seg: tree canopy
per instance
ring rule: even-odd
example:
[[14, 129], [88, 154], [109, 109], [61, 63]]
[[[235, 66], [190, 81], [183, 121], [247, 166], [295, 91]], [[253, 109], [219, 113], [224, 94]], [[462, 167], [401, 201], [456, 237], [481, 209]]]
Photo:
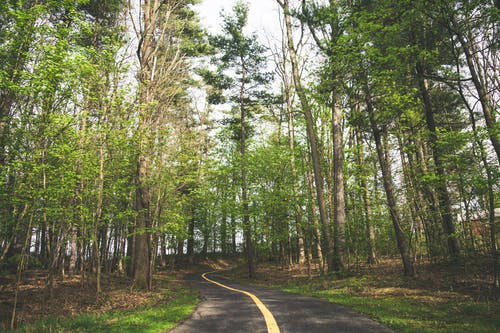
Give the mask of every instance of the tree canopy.
[[41, 267], [47, 274], [49, 297], [55, 275], [95, 274], [96, 294], [100, 295], [100, 275], [115, 272], [132, 276], [136, 288], [151, 288], [151, 276], [158, 267], [193, 261], [195, 256], [245, 254], [250, 278], [260, 260], [276, 260], [286, 267], [297, 263], [319, 268], [322, 272], [350, 270], [358, 262], [376, 263], [380, 256], [399, 256], [404, 275], [414, 275], [420, 261], [457, 260], [482, 253], [492, 257], [495, 287], [499, 287], [498, 226], [500, 215], [500, 168], [498, 3], [493, 1], [304, 1], [276, 0], [276, 20], [282, 23], [280, 34], [264, 41], [248, 28], [249, 4], [238, 0], [230, 13], [221, 13], [221, 33], [211, 36], [201, 25], [194, 0], [103, 1], [20, 1], [0, 2], [0, 266], [2, 272], [16, 272], [19, 282], [26, 267]]

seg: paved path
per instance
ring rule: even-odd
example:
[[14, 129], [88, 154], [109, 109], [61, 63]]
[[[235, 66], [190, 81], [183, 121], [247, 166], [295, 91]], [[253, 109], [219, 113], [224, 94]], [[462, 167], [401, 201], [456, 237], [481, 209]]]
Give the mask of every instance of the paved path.
[[[210, 279], [232, 288], [246, 291], [256, 296], [264, 304], [274, 317], [281, 333], [311, 333], [315, 332], [356, 333], [394, 333], [394, 331], [351, 310], [335, 304], [316, 298], [261, 288], [246, 286], [228, 281], [214, 273], [205, 275]], [[202, 300], [192, 316], [182, 323], [172, 329], [169, 333], [247, 333], [269, 333], [263, 315], [253, 300], [248, 296], [239, 292], [227, 289], [205, 280], [198, 274], [187, 277], [189, 281], [200, 293]]]

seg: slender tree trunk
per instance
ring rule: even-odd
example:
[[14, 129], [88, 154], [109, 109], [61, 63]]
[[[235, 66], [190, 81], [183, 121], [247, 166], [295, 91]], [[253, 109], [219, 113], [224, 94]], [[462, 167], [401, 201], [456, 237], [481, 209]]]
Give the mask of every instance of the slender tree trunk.
[[29, 246], [31, 237], [32, 227], [33, 214], [31, 214], [26, 232], [25, 231], [26, 237], [24, 237], [24, 243], [20, 255], [19, 261], [17, 267], [13, 306], [11, 317], [10, 326], [11, 329], [14, 329], [15, 327], [17, 312], [17, 307], [19, 295], [19, 288], [21, 283], [23, 270], [26, 263], [27, 252], [29, 252]]
[[186, 253], [189, 258], [190, 261], [192, 261], [192, 257], [194, 254], [194, 240], [195, 234], [194, 236], [195, 228], [195, 222], [194, 213], [191, 209], [188, 215], [190, 216], [189, 219], [188, 227], [187, 244], [187, 251]]
[[[368, 263], [373, 264], [377, 263], [377, 258], [375, 240], [375, 229], [373, 225], [372, 218], [372, 209], [369, 189], [364, 172], [359, 178], [360, 186], [363, 192], [363, 203], [365, 219], [366, 232], [368, 247]], [[356, 154], [358, 165], [362, 168], [364, 168], [365, 162], [364, 158], [363, 143], [361, 132], [358, 130], [356, 130], [356, 140], [357, 154]]]
[[288, 133], [288, 144], [290, 151], [290, 160], [293, 183], [292, 187], [294, 202], [294, 213], [295, 225], [297, 236], [298, 258], [298, 263], [302, 264], [306, 261], [304, 243], [304, 231], [301, 223], [302, 217], [302, 211], [298, 199], [298, 190], [297, 181], [298, 177], [297, 173], [295, 157], [295, 135], [293, 111], [292, 88], [291, 78], [289, 76], [287, 56], [287, 48], [286, 29], [282, 29], [282, 45], [281, 49], [283, 58], [281, 63], [282, 71], [282, 76], [285, 111], [287, 117]]
[[125, 268], [124, 265], [124, 259], [126, 256], [126, 246], [127, 238], [123, 228], [121, 228], [120, 231], [120, 240], [119, 238], [120, 246], [120, 250], [116, 253], [118, 254], [117, 263], [117, 272], [121, 274], [125, 273], [126, 266]]
[[345, 235], [345, 224], [346, 220], [345, 205], [344, 176], [343, 168], [344, 162], [343, 150], [342, 125], [343, 113], [341, 108], [333, 100], [332, 105], [332, 128], [333, 162], [333, 177], [334, 182], [333, 187], [334, 215], [333, 219], [334, 229], [333, 239], [334, 243], [333, 268], [335, 270], [340, 270], [344, 269]]
[[[71, 226], [70, 256], [69, 271], [70, 277], [75, 274], [76, 270], [83, 271], [82, 267], [84, 258], [79, 254], [78, 243], [78, 222], [83, 228], [85, 225], [85, 218], [82, 207], [82, 194], [84, 190], [84, 185], [82, 165], [79, 162], [76, 166], [77, 179], [78, 179], [75, 189], [74, 202], [74, 220]], [[79, 125], [79, 149], [83, 152], [85, 148], [85, 143], [87, 124], [87, 112], [84, 110]], [[81, 265], [77, 266], [79, 257]]]
[[292, 70], [292, 75], [296, 91], [300, 101], [306, 122], [307, 136], [310, 146], [313, 169], [316, 194], [321, 221], [323, 229], [323, 235], [325, 243], [326, 260], [328, 270], [334, 269], [333, 260], [333, 242], [331, 234], [329, 218], [327, 212], [323, 189], [323, 177], [321, 171], [321, 162], [314, 126], [314, 121], [308, 99], [301, 83], [299, 72], [297, 57], [293, 40], [293, 34], [288, 0], [277, 0], [284, 12], [286, 30], [287, 32], [287, 43], [290, 55]]
[[[232, 254], [236, 254], [237, 252], [236, 233], [236, 219], [233, 211], [231, 210], [230, 216], [231, 234], [231, 246]], [[235, 198], [233, 198], [233, 202], [235, 202]]]
[[447, 238], [448, 250], [449, 254], [454, 258], [458, 257], [460, 253], [460, 249], [456, 233], [456, 230], [451, 209], [451, 201], [446, 183], [446, 175], [444, 167], [441, 160], [442, 154], [441, 149], [439, 146], [438, 139], [434, 117], [434, 112], [429, 94], [427, 82], [424, 75], [424, 66], [419, 62], [416, 66], [417, 79], [423, 102], [427, 125], [430, 132], [430, 139], [436, 172], [439, 178], [436, 189], [439, 203], [440, 212], [442, 217], [443, 225]]
[[[477, 96], [481, 105], [489, 137], [497, 157], [497, 161], [500, 166], [500, 139], [497, 122], [494, 113], [494, 108], [491, 99], [491, 94], [494, 92], [487, 88], [487, 81], [481, 71], [481, 62], [479, 58], [479, 51], [472, 45], [474, 38], [472, 35], [465, 38], [462, 27], [460, 25], [456, 20], [456, 16], [452, 15], [450, 21], [454, 32], [460, 43], [471, 77], [472, 81], [477, 92]], [[493, 66], [491, 70], [495, 70]]]
[[[44, 251], [46, 255], [47, 265], [48, 271], [46, 283], [47, 293], [47, 298], [52, 300], [53, 296], [53, 289], [55, 269], [55, 264], [57, 261], [57, 249], [56, 240], [54, 234], [55, 232], [53, 226], [49, 226], [45, 204], [45, 200], [44, 200], [44, 205], [42, 213], [42, 227], [46, 230]], [[44, 194], [43, 195], [44, 199], [47, 194], [47, 179], [46, 162], [45, 158], [46, 154], [46, 148], [44, 147], [42, 150], [42, 186]], [[41, 144], [45, 147], [45, 143]]]
[[[442, 238], [441, 235], [442, 233], [440, 223], [439, 210], [437, 206], [437, 202], [434, 191], [432, 189], [428, 184], [422, 184], [420, 190], [420, 196], [428, 207], [426, 211], [426, 215], [424, 218], [424, 227], [428, 236], [428, 249], [431, 260], [443, 253], [443, 247], [441, 243]], [[416, 156], [420, 171], [421, 176], [428, 174], [427, 162], [430, 158], [424, 146], [424, 143], [417, 139], [416, 144]]]
[[221, 230], [220, 235], [221, 241], [220, 246], [221, 244], [221, 252], [223, 255], [227, 254], [227, 244], [228, 246], [227, 239], [227, 213], [227, 209], [225, 205], [223, 205], [222, 209], [221, 226]]
[[405, 139], [403, 134], [401, 132], [398, 138], [399, 150], [403, 168], [405, 182], [407, 201], [409, 204], [409, 209], [411, 213], [413, 223], [412, 230], [415, 236], [415, 260], [418, 256], [423, 257], [422, 244], [423, 246], [422, 237], [423, 231], [427, 246], [430, 239], [425, 231], [425, 226], [428, 222], [425, 215], [428, 209], [418, 186], [418, 180], [415, 175], [415, 168], [412, 155], [409, 150], [404, 148], [405, 144], [412, 145], [411, 141]]
[[98, 186], [98, 194], [96, 211], [95, 222], [93, 233], [94, 233], [93, 250], [95, 263], [96, 285], [96, 298], [100, 298], [99, 297], [102, 291], [101, 288], [101, 270], [102, 266], [101, 261], [101, 253], [99, 243], [99, 231], [101, 227], [102, 215], [103, 210], [104, 182], [104, 142], [101, 142], [99, 149], [99, 163]]
[[[486, 171], [488, 187], [488, 221], [490, 228], [490, 232], [491, 252], [493, 260], [493, 287], [496, 291], [500, 290], [500, 256], [497, 241], [497, 229], [496, 222], [497, 217], [495, 214], [495, 196], [493, 191], [494, 181], [492, 173], [492, 169], [488, 161], [486, 150], [477, 132], [475, 116], [473, 110], [469, 105], [460, 87], [460, 92], [462, 97], [466, 103], [469, 113], [475, 140], [480, 152], [481, 160]], [[474, 244], [474, 239], [472, 239], [472, 240]]]
[[402, 259], [404, 270], [404, 274], [407, 276], [413, 276], [415, 272], [406, 238], [401, 227], [401, 220], [396, 201], [390, 165], [382, 141], [381, 134], [381, 130], [379, 129], [375, 119], [373, 107], [369, 96], [367, 96], [367, 109], [370, 119], [370, 123], [375, 141], [378, 159], [381, 168], [384, 187], [385, 190], [391, 218], [396, 237], [397, 245]]
[[[408, 161], [409, 177], [413, 185], [413, 197], [411, 203], [414, 211], [420, 222], [419, 226], [420, 234], [424, 233], [426, 250], [426, 256], [434, 255], [434, 242], [430, 230], [433, 228], [430, 226], [433, 221], [429, 213], [429, 203], [426, 199], [422, 189], [422, 185], [419, 181], [419, 162], [421, 165], [421, 160], [419, 157], [419, 151], [420, 149], [418, 140], [413, 139], [413, 144], [415, 147], [415, 152], [413, 156], [408, 149], [406, 156]], [[421, 241], [419, 244], [421, 255], [423, 254]], [[415, 134], [412, 129], [412, 136], [415, 136]], [[421, 235], [419, 239], [422, 239]]]
[[148, 264], [149, 268], [148, 281], [148, 288], [150, 291], [153, 287], [153, 274], [155, 266], [158, 246], [157, 239], [156, 237], [153, 237], [153, 233], [149, 233], [149, 238], [148, 243], [150, 244], [149, 253], [149, 259]]
[[134, 251], [135, 236], [134, 233], [135, 227], [131, 225], [130, 224], [127, 228], [127, 239], [126, 256], [128, 260], [126, 262], [127, 267], [126, 265], [127, 275], [132, 278], [133, 278], [134, 272], [134, 259], [133, 261]]
[[294, 212], [295, 226], [297, 234], [298, 258], [299, 265], [305, 263], [304, 235], [303, 228], [301, 224], [302, 216], [301, 212], [301, 208], [298, 199], [298, 190], [297, 181], [296, 181], [298, 177], [296, 168], [295, 153], [294, 123], [292, 109], [292, 102], [290, 94], [290, 88], [287, 84], [285, 87], [285, 92], [287, 109], [288, 131], [288, 141], [290, 152], [290, 159], [292, 175], [293, 180], [292, 191], [294, 203]]
[[177, 255], [180, 259], [184, 254], [184, 239], [178, 238], [177, 241]]
[[76, 262], [77, 264], [77, 258], [78, 254], [77, 249], [77, 229], [75, 225], [72, 225], [71, 228], [70, 252], [69, 267], [69, 274], [71, 278], [75, 273], [77, 267]]
[[311, 197], [310, 206], [311, 206], [310, 211], [310, 224], [312, 228], [315, 239], [316, 249], [320, 270], [323, 273], [325, 264], [324, 260], [323, 253], [321, 245], [322, 243], [322, 239], [316, 212], [316, 209], [314, 193], [315, 193], [312, 173], [308, 169], [307, 174], [307, 178], [309, 190], [309, 193]]
[[241, 170], [241, 189], [242, 211], [242, 218], [244, 233], [246, 253], [247, 258], [248, 274], [249, 278], [255, 278], [255, 271], [254, 252], [251, 226], [249, 216], [249, 209], [247, 189], [247, 177], [246, 154], [246, 145], [247, 129], [246, 120], [245, 93], [246, 72], [244, 59], [241, 56], [242, 69], [241, 67], [242, 74], [240, 92], [240, 119], [241, 123], [240, 142]]

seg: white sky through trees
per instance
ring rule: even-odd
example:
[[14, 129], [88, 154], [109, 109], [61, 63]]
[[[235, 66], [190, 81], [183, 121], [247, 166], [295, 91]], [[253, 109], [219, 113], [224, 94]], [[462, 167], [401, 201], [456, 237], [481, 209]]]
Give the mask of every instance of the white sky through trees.
[[[249, 4], [249, 17], [248, 32], [255, 32], [264, 40], [269, 36], [279, 34], [279, 28], [278, 7], [275, 0], [248, 0], [245, 2]], [[202, 25], [208, 29], [210, 33], [220, 33], [222, 20], [220, 14], [223, 9], [226, 15], [231, 13], [234, 5], [236, 4], [237, 0], [203, 0], [196, 8], [199, 13]]]

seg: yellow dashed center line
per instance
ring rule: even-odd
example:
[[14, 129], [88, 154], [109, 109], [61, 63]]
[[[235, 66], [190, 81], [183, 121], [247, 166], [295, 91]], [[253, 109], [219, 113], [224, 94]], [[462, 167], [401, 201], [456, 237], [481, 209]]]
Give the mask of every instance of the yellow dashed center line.
[[211, 279], [206, 276], [206, 274], [213, 273], [215, 272], [206, 272], [201, 275], [202, 278], [209, 282], [232, 291], [238, 292], [246, 295], [252, 299], [259, 309], [263, 315], [267, 326], [268, 333], [280, 333], [279, 328], [273, 315], [257, 296], [247, 291], [237, 289], [230, 287], [218, 282]]

